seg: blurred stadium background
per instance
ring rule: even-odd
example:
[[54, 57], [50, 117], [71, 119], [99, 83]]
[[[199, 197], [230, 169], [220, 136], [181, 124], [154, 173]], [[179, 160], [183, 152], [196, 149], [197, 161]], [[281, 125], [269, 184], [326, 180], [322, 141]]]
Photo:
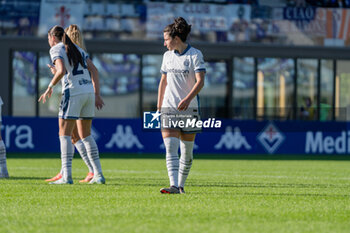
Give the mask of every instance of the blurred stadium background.
[[57, 114], [60, 97], [60, 87], [56, 87], [54, 97], [46, 104], [37, 104], [38, 97], [46, 88], [52, 78], [45, 64], [50, 63], [47, 30], [57, 24], [65, 27], [72, 23], [77, 24], [83, 29], [88, 51], [100, 73], [101, 94], [106, 104], [104, 109], [96, 112], [97, 117], [94, 123], [94, 135], [102, 152], [163, 153], [162, 143], [159, 132], [145, 132], [142, 128], [143, 111], [155, 110], [162, 57], [165, 50], [163, 46], [162, 29], [176, 17], [183, 16], [194, 26], [188, 43], [202, 50], [206, 61], [207, 71], [205, 85], [200, 95], [204, 116], [224, 119], [222, 130], [199, 135], [196, 144], [197, 153], [262, 154], [347, 154], [350, 150], [347, 131], [350, 107], [349, 91], [350, 87], [350, 0], [259, 0], [127, 1], [87, 1], [14, 0], [0, 2], [0, 51], [1, 77], [0, 92], [4, 101], [2, 133], [8, 152], [58, 152], [57, 127]]
[[[0, 62], [1, 70], [0, 95], [3, 100], [1, 133], [7, 148], [7, 161], [10, 179], [0, 179], [0, 232], [241, 232], [349, 232], [350, 201], [349, 194], [350, 160], [350, 132], [349, 127], [350, 113], [350, 0], [247, 0], [127, 1], [105, 0], [101, 1], [81, 0], [1, 0], [0, 5]], [[179, 15], [185, 18], [194, 26], [188, 43], [204, 52], [207, 70], [205, 85], [200, 94], [203, 117], [214, 117], [223, 121], [222, 129], [207, 130], [196, 136], [194, 151], [195, 161], [186, 184], [186, 195], [159, 195], [159, 189], [168, 185], [162, 140], [159, 131], [143, 129], [144, 112], [155, 110], [162, 55], [166, 50], [163, 45], [162, 28]], [[60, 97], [60, 87], [55, 87], [53, 96], [47, 104], [38, 104], [37, 99], [46, 88], [52, 77], [46, 65], [50, 63], [47, 30], [57, 24], [64, 27], [74, 23], [83, 29], [88, 51], [100, 74], [101, 93], [106, 105], [93, 122], [93, 134], [99, 147], [106, 185], [84, 185], [77, 182], [86, 175], [87, 169], [81, 159], [73, 159], [73, 177], [75, 184], [61, 186], [49, 185], [43, 180], [56, 174], [60, 168], [57, 114]]]

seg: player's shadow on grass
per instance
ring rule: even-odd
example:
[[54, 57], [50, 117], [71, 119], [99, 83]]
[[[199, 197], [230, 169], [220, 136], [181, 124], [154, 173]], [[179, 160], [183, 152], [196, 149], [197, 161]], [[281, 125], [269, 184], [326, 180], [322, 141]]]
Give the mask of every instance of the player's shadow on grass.
[[108, 182], [108, 184], [126, 186], [155, 186], [153, 187], [165, 186], [169, 185], [168, 183], [168, 179], [164, 178], [142, 178], [138, 177], [118, 178], [110, 178], [106, 177], [106, 182]]

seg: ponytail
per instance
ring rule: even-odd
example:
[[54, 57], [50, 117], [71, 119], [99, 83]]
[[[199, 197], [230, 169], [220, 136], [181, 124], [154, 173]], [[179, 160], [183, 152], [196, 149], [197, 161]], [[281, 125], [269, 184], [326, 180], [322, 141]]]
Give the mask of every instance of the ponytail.
[[57, 39], [63, 42], [68, 59], [70, 65], [72, 66], [72, 62], [74, 66], [75, 66], [80, 63], [83, 67], [85, 66], [82, 55], [81, 54], [77, 47], [75, 46], [66, 33], [65, 33], [63, 28], [59, 26], [54, 26], [54, 27], [50, 29], [48, 33], [53, 36], [57, 37]]
[[65, 48], [69, 62], [70, 66], [73, 63], [74, 66], [78, 64], [79, 62], [84, 68], [84, 62], [81, 54], [77, 47], [74, 44], [70, 39], [66, 33], [64, 33], [62, 40], [62, 41], [65, 46]]
[[78, 26], [79, 25], [73, 24], [72, 24], [66, 28], [65, 31], [65, 32], [69, 37], [73, 43], [77, 45], [85, 51], [87, 51], [84, 41], [82, 32], [81, 31]]

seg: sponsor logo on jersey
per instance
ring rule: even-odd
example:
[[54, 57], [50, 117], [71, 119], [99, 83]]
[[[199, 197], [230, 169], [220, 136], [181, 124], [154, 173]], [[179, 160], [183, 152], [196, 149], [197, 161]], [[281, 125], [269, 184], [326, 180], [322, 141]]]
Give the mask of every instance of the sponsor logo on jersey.
[[168, 73], [181, 74], [189, 74], [189, 70], [175, 69], [168, 69]]
[[90, 80], [84, 79], [80, 79], [82, 80], [79, 80], [79, 85], [83, 85], [90, 84], [93, 82]]

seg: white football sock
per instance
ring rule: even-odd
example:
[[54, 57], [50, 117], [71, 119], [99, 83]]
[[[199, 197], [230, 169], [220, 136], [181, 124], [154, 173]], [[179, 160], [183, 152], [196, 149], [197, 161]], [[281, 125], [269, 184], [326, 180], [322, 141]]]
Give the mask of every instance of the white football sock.
[[91, 135], [83, 139], [82, 140], [86, 149], [89, 160], [93, 168], [94, 173], [94, 177], [95, 176], [99, 174], [102, 174], [102, 170], [100, 161], [98, 148], [96, 143], [93, 137]]
[[168, 137], [163, 139], [166, 151], [166, 163], [170, 182], [170, 186], [174, 186], [178, 187], [178, 182], [179, 162], [178, 150], [179, 148], [179, 139], [175, 137]]
[[72, 162], [74, 151], [74, 147], [71, 141], [71, 136], [59, 136], [60, 142], [61, 151], [62, 169], [62, 175], [65, 180], [71, 180], [72, 178]]
[[179, 187], [184, 187], [185, 183], [186, 180], [188, 176], [192, 165], [193, 157], [193, 153], [194, 141], [185, 141], [181, 140], [180, 144], [180, 148], [181, 154], [180, 160], [179, 179]]
[[78, 140], [80, 141], [77, 141], [74, 145], [81, 157], [87, 166], [89, 170], [89, 172], [93, 173], [93, 168], [91, 164], [88, 156], [87, 153], [86, 149], [83, 142], [81, 141], [83, 140]]
[[8, 176], [8, 173], [6, 159], [6, 148], [4, 143], [2, 139], [0, 142], [0, 176]]
[[[74, 146], [73, 144], [72, 151], [71, 153], [73, 154], [72, 160], [74, 157], [74, 152], [75, 154]], [[61, 168], [60, 173], [62, 176], [63, 178], [63, 168], [61, 164]]]

